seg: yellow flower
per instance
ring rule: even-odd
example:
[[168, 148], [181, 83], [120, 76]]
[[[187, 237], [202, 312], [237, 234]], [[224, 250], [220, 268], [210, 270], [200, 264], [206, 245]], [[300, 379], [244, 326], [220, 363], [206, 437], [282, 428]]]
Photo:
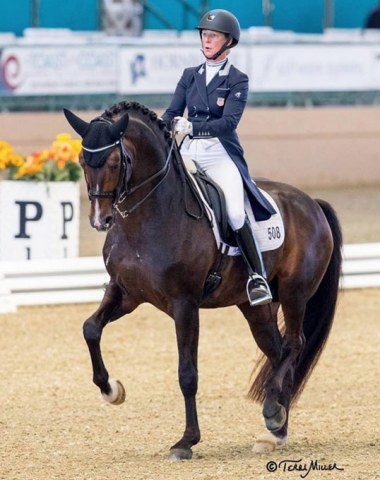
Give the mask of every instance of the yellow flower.
[[11, 159], [9, 163], [14, 166], [17, 167], [18, 167], [22, 166], [25, 160], [24, 159], [21, 155], [17, 154], [14, 154]]
[[0, 140], [0, 170], [8, 170], [8, 179], [15, 180], [21, 179], [25, 180], [46, 181], [79, 181], [81, 174], [81, 169], [78, 161], [81, 148], [81, 141], [76, 139], [71, 138], [70, 134], [62, 133], [57, 135], [50, 148], [35, 152], [25, 158], [14, 152], [10, 144], [4, 141]]
[[0, 140], [0, 168], [3, 169], [7, 167], [10, 162], [11, 162], [14, 155], [15, 155], [13, 149], [9, 143]]
[[59, 142], [66, 142], [71, 140], [71, 135], [67, 133], [61, 133], [56, 136], [56, 141]]

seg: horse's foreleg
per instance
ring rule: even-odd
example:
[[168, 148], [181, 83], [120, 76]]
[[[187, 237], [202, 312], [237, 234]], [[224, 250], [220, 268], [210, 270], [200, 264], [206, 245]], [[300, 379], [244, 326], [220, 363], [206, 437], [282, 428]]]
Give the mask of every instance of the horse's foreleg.
[[170, 452], [170, 460], [186, 460], [192, 458], [192, 452], [191, 447], [199, 442], [200, 438], [200, 432], [198, 422], [196, 404], [196, 398], [198, 379], [197, 357], [198, 353], [199, 329], [199, 317], [198, 308], [188, 305], [181, 305], [174, 314], [179, 360], [178, 367], [179, 383], [185, 401], [186, 423], [185, 431], [181, 440], [171, 447]]
[[93, 371], [93, 381], [99, 388], [105, 401], [117, 405], [122, 403], [125, 399], [125, 391], [123, 385], [118, 381], [109, 378], [108, 372], [104, 364], [101, 352], [100, 343], [103, 329], [106, 324], [120, 317], [133, 309], [127, 308], [123, 302], [122, 291], [115, 285], [111, 283], [108, 286], [101, 304], [96, 312], [84, 322], [83, 329], [83, 334], [89, 350]]

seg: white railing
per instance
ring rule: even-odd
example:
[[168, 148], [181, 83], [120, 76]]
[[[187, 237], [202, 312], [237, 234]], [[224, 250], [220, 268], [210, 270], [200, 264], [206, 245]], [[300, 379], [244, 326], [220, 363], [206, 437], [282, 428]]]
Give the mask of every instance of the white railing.
[[[18, 306], [52, 304], [83, 303], [100, 302], [103, 296], [104, 285], [109, 279], [101, 257], [80, 257], [71, 259], [59, 260], [33, 260], [25, 262], [0, 262], [0, 313], [15, 312]], [[359, 288], [380, 287], [380, 243], [372, 243], [368, 244], [353, 244], [345, 245], [343, 249], [342, 288]]]
[[344, 246], [343, 251], [342, 284], [342, 288], [359, 288], [380, 287], [380, 243], [368, 243], [366, 244], [348, 244]]
[[102, 257], [79, 257], [70, 259], [58, 260], [34, 260], [18, 262], [0, 262], [0, 313], [16, 311], [18, 306], [27, 305], [34, 305], [72, 303], [100, 302], [103, 296], [104, 284], [110, 279], [105, 269]]

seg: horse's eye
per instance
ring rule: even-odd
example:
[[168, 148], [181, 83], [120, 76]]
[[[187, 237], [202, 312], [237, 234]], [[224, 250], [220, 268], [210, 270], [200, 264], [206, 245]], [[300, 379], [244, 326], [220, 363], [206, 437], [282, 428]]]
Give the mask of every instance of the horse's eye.
[[119, 166], [119, 164], [117, 163], [110, 163], [112, 164], [108, 164], [107, 166], [110, 171], [114, 171], [113, 172], [118, 170]]

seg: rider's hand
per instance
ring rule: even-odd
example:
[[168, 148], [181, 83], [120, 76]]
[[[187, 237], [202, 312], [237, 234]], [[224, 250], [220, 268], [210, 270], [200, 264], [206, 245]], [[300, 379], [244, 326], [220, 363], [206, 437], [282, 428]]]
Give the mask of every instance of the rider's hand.
[[193, 131], [193, 127], [191, 122], [189, 122], [186, 118], [177, 116], [179, 117], [174, 117], [174, 130], [175, 134], [192, 135]]

